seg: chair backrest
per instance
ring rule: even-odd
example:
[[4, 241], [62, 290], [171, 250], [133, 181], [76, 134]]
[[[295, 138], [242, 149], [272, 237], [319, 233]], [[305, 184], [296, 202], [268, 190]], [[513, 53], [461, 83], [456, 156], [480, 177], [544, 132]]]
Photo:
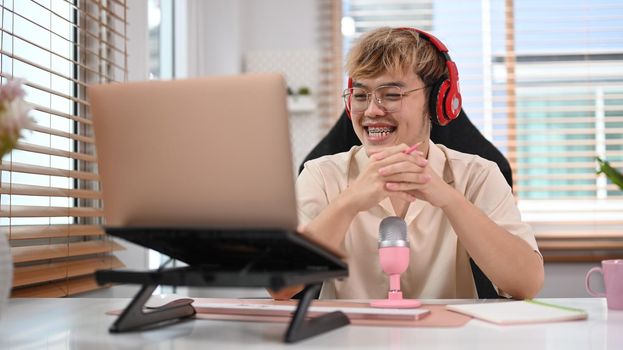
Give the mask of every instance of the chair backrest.
[[[442, 144], [452, 149], [460, 152], [478, 155], [497, 164], [508, 183], [512, 188], [512, 171], [509, 163], [502, 153], [489, 141], [479, 131], [471, 122], [462, 110], [459, 117], [452, 122], [443, 127], [433, 123], [431, 134], [431, 140], [437, 144]], [[306, 161], [326, 155], [347, 151], [353, 146], [361, 144], [352, 127], [351, 121], [344, 112], [329, 132], [312, 150], [307, 156], [299, 168], [299, 172], [303, 170], [303, 165]], [[491, 282], [470, 257], [470, 263], [479, 298], [483, 299], [490, 298], [500, 298]]]

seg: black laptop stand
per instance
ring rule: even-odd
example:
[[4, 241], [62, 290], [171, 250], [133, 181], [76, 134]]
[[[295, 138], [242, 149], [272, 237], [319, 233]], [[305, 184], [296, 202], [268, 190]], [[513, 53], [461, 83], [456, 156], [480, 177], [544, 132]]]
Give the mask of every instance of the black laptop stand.
[[307, 312], [323, 281], [327, 279], [347, 276], [346, 264], [330, 252], [295, 232], [280, 230], [268, 230], [184, 228], [106, 228], [107, 233], [153, 249], [184, 262], [190, 266], [174, 268], [166, 268], [150, 271], [139, 271], [101, 270], [96, 272], [97, 283], [123, 283], [138, 284], [143, 286], [109, 329], [111, 334], [157, 327], [190, 319], [196, 314], [190, 299], [151, 310], [145, 312], [145, 304], [158, 285], [206, 287], [265, 287], [275, 290], [294, 285], [306, 285], [285, 335], [285, 341], [291, 343], [341, 327], [350, 323], [344, 312], [337, 311], [312, 318], [308, 317]]

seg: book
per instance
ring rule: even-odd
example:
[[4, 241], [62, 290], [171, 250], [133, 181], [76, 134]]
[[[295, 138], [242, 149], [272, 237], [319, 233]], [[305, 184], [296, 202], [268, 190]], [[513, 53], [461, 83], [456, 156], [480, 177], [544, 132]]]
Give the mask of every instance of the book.
[[550, 303], [532, 299], [518, 301], [507, 301], [486, 303], [466, 304], [448, 305], [445, 307], [449, 310], [461, 313], [482, 320], [493, 323], [502, 325], [511, 324], [521, 324], [540, 323], [579, 320], [587, 319], [588, 315], [585, 310]]

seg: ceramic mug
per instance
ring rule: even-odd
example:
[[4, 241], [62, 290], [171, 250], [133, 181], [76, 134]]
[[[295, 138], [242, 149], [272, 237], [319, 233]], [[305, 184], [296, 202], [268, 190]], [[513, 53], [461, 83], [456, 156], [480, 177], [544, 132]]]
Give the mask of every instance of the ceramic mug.
[[[589, 270], [585, 278], [585, 286], [588, 293], [593, 296], [606, 297], [608, 308], [615, 310], [623, 310], [623, 259], [616, 259], [612, 260], [605, 260], [601, 261], [602, 267], [594, 267]], [[600, 272], [603, 276], [605, 289], [605, 293], [597, 292], [590, 288], [590, 275], [594, 272]]]

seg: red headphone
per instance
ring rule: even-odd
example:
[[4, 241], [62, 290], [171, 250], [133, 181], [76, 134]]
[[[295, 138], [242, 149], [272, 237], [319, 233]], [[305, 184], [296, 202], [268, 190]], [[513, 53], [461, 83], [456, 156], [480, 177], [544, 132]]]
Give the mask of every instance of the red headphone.
[[[459, 89], [459, 83], [458, 70], [456, 65], [449, 56], [447, 47], [438, 39], [434, 36], [421, 30], [413, 28], [396, 28], [399, 30], [410, 30], [418, 33], [420, 37], [430, 42], [443, 56], [445, 60], [448, 72], [448, 76], [441, 79], [435, 83], [431, 91], [429, 104], [430, 116], [433, 121], [437, 121], [439, 125], [444, 126], [458, 117], [461, 110], [462, 102], [462, 98]], [[352, 88], [352, 78], [348, 78], [348, 88]], [[350, 119], [350, 113], [347, 107], [347, 113]]]

